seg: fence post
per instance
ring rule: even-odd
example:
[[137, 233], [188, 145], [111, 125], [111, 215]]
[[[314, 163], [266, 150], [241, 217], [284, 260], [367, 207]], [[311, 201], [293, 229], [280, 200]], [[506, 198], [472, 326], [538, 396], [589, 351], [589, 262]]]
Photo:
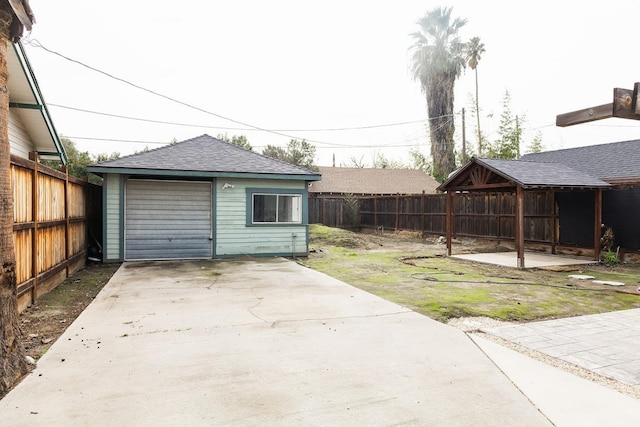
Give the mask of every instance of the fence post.
[[400, 197], [398, 193], [396, 196], [396, 207], [395, 212], [396, 210], [395, 221], [395, 230], [397, 231], [399, 228], [399, 224], [400, 208], [399, 203]]
[[35, 304], [37, 297], [38, 267], [39, 253], [38, 236], [39, 198], [38, 171], [37, 152], [29, 152], [29, 159], [33, 161], [32, 178], [32, 215], [33, 219], [32, 240], [32, 271], [33, 279], [31, 291], [31, 304]]
[[424, 236], [425, 234], [425, 192], [423, 189], [421, 196], [421, 235]]
[[[62, 165], [62, 170], [65, 174], [64, 196], [65, 202], [64, 212], [65, 218], [65, 251], [66, 273], [66, 277], [70, 276], [69, 275], [69, 260], [71, 251], [69, 247], [71, 243], [70, 220], [69, 215], [70, 217], [69, 201], [70, 203], [69, 190], [69, 177], [68, 168], [66, 165]], [[87, 222], [88, 225], [88, 219]]]
[[373, 200], [374, 204], [374, 230], [377, 230], [378, 226], [377, 225], [377, 215], [378, 197], [376, 196], [375, 195]]

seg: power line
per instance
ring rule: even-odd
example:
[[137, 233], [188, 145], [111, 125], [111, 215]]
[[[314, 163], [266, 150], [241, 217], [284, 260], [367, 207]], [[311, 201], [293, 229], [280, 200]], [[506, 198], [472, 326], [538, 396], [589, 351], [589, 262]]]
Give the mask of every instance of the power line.
[[[136, 140], [130, 139], [99, 138], [95, 137], [71, 136], [64, 135], [65, 138], [72, 140], [99, 141], [143, 144], [164, 145], [168, 145], [172, 142], [160, 141]], [[316, 149], [348, 149], [361, 148], [365, 149], [378, 148], [415, 147], [417, 142], [412, 143], [394, 144], [366, 145], [343, 145], [335, 147], [316, 147]], [[260, 145], [254, 146], [252, 145], [253, 148], [266, 148], [266, 145]]]
[[[215, 126], [200, 124], [194, 124], [179, 122], [174, 122], [122, 115], [91, 110], [51, 103], [46, 103], [49, 106], [86, 113], [122, 119], [179, 126], [239, 131], [246, 131], [255, 130], [255, 128], [247, 127], [231, 127]], [[429, 119], [416, 120], [382, 124], [334, 128], [300, 129], [272, 129], [273, 131], [282, 132], [317, 132], [338, 131], [361, 130], [373, 129], [428, 122]]]
[[[140, 90], [178, 104], [212, 116], [254, 129], [293, 139], [305, 139], [288, 134], [267, 129], [222, 115], [174, 98], [144, 87], [96, 68], [47, 48], [36, 39], [32, 39], [24, 42], [34, 47], [43, 49], [47, 52], [60, 57], [70, 62], [77, 64], [90, 70]], [[320, 144], [340, 146], [340, 144], [324, 142], [325, 141], [311, 140], [307, 139], [307, 141]]]
[[[345, 144], [333, 143], [311, 139], [302, 138], [277, 130], [272, 130], [228, 117], [205, 109], [144, 87], [129, 81], [125, 79], [106, 72], [47, 48], [35, 39], [30, 40], [24, 42], [36, 48], [40, 48], [51, 54], [58, 56], [70, 62], [77, 64], [90, 70], [140, 90], [178, 104], [212, 116], [238, 124], [251, 129], [265, 132], [293, 139], [305, 139], [306, 141], [335, 147], [342, 147], [346, 146]], [[378, 126], [382, 125], [374, 125], [370, 127]], [[436, 118], [430, 118], [431, 121]], [[334, 128], [337, 130], [340, 128]], [[347, 130], [345, 127], [343, 130]]]

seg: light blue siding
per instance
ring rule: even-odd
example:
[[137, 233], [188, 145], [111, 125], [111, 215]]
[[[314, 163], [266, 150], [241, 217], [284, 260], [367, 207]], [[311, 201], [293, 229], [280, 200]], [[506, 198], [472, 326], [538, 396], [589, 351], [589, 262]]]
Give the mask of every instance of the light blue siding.
[[[258, 225], [247, 226], [247, 213], [250, 208], [247, 204], [246, 188], [263, 188], [271, 190], [298, 190], [306, 196], [306, 183], [302, 181], [260, 180], [229, 180], [218, 179], [216, 187], [215, 257], [225, 257], [243, 255], [307, 255], [307, 224], [267, 225], [262, 226]], [[233, 186], [222, 189], [225, 183]]]
[[104, 202], [105, 200], [104, 216], [104, 233], [105, 239], [104, 246], [105, 261], [118, 261], [124, 259], [121, 253], [121, 191], [122, 193], [120, 175], [116, 174], [107, 174], [104, 178], [104, 186], [103, 191], [105, 191]]

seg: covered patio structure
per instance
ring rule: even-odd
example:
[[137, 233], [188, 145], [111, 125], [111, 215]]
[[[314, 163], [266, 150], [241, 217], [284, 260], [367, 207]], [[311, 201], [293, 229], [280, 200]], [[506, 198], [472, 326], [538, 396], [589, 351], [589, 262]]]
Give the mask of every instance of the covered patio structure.
[[[594, 212], [593, 237], [594, 260], [599, 260], [602, 218], [602, 190], [611, 187], [608, 183], [561, 164], [530, 162], [515, 160], [489, 159], [472, 158], [467, 164], [453, 173], [438, 189], [447, 193], [446, 210], [446, 227], [447, 255], [452, 256], [452, 241], [454, 233], [454, 206], [455, 198], [464, 193], [483, 192], [515, 193], [515, 199], [513, 235], [515, 243], [516, 268], [525, 268], [525, 193], [533, 191], [549, 191], [553, 201], [552, 206], [555, 211], [555, 191], [594, 191]], [[554, 243], [558, 240], [555, 224], [551, 229], [552, 254], [556, 254]]]

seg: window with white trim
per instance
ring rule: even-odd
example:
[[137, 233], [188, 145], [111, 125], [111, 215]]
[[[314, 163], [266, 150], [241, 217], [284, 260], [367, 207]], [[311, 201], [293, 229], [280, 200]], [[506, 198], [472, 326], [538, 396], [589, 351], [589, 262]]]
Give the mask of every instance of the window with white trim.
[[299, 194], [282, 194], [252, 193], [252, 223], [270, 223], [274, 224], [285, 223], [291, 223], [300, 224], [302, 221], [302, 196]]

